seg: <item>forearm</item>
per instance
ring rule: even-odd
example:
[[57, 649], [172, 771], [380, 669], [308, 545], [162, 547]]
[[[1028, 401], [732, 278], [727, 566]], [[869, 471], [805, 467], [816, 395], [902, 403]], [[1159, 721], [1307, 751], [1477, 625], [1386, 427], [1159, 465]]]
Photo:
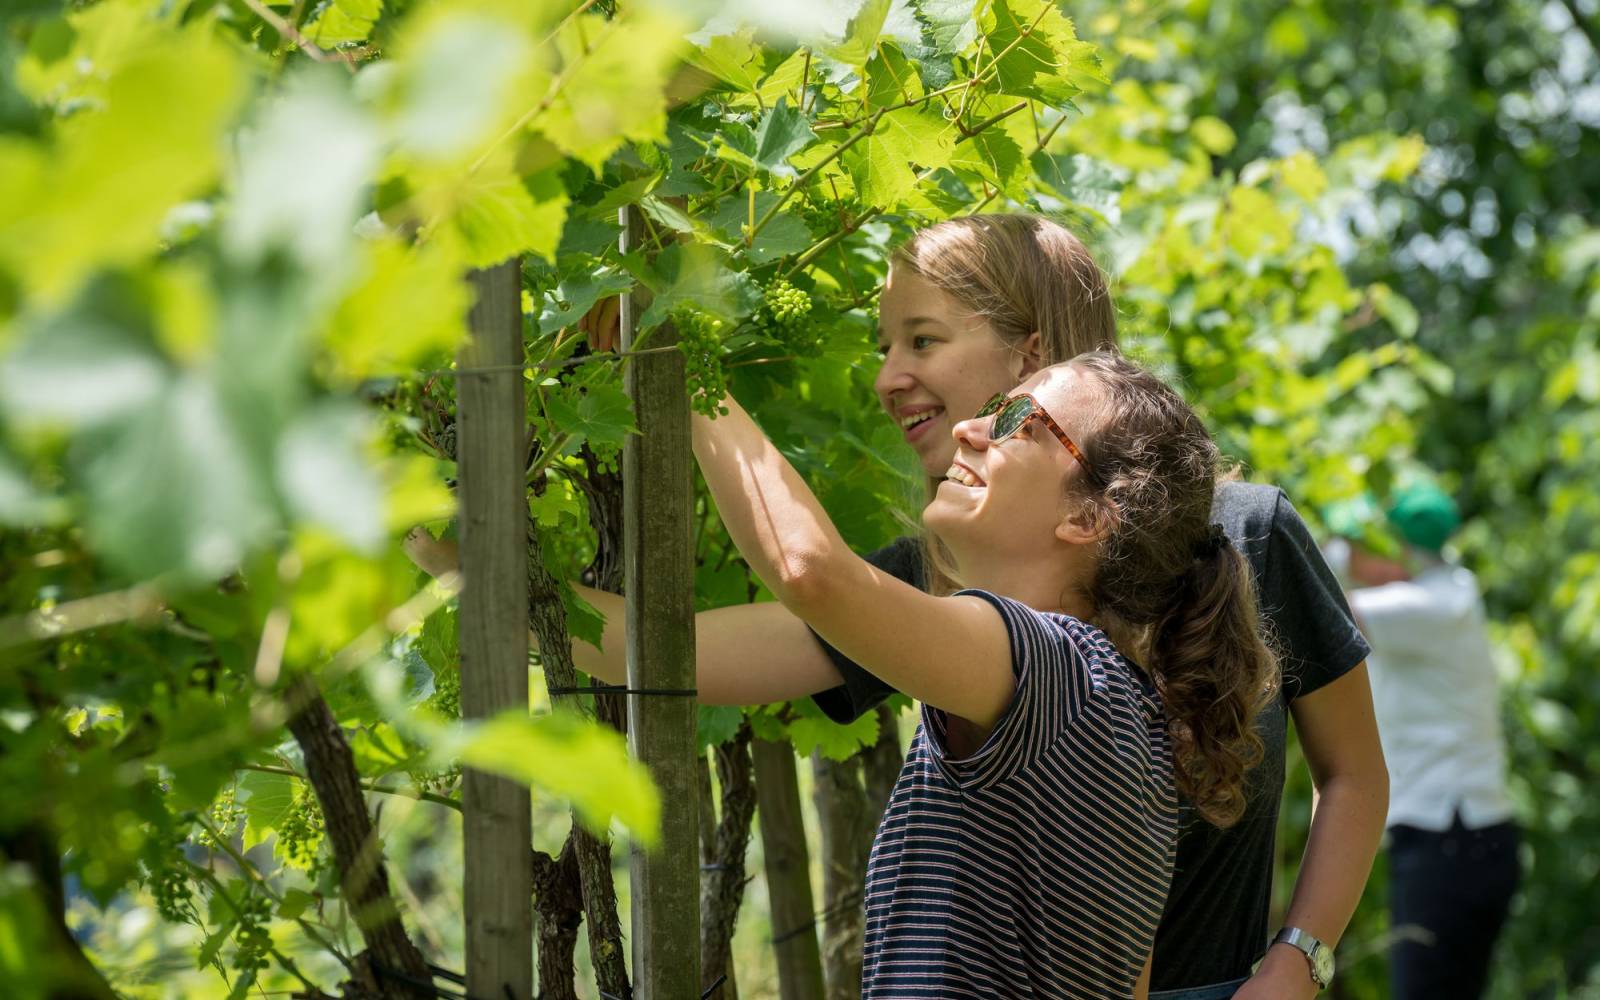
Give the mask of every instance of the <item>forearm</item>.
[[[803, 623], [776, 603], [737, 605], [696, 614], [696, 659], [699, 700], [704, 704], [727, 705], [763, 704], [806, 696], [838, 685], [842, 681], [837, 670]], [[574, 665], [606, 683], [621, 684], [626, 682], [626, 605], [621, 596], [575, 584], [577, 594], [597, 609], [605, 618], [600, 649], [584, 641], [573, 640], [571, 648]], [[434, 540], [426, 532], [415, 531], [405, 539], [405, 552], [421, 569], [437, 577], [458, 571], [458, 554], [455, 542]], [[538, 646], [530, 630], [530, 649]]]
[[[572, 654], [575, 667], [607, 683], [623, 683], [625, 679], [625, 606], [623, 597], [580, 585], [574, 585], [575, 591], [605, 617], [601, 649], [582, 641], [572, 641]], [[459, 552], [457, 542], [445, 539], [435, 540], [422, 529], [415, 529], [404, 539], [403, 550], [419, 568], [437, 578], [459, 572]], [[530, 648], [538, 648], [531, 629], [529, 635]]]
[[[1284, 924], [1305, 930], [1332, 948], [1341, 936], [1362, 894], [1382, 830], [1387, 800], [1386, 781], [1374, 784], [1357, 776], [1326, 779], [1316, 796], [1309, 839]], [[1249, 982], [1237, 993], [1238, 1000], [1311, 1000], [1318, 994], [1305, 954], [1288, 944], [1273, 944]]]
[[731, 539], [753, 571], [779, 599], [792, 608], [814, 582], [827, 579], [834, 565], [852, 555], [812, 492], [789, 463], [732, 397], [724, 400], [729, 413], [714, 420], [698, 415], [694, 418], [694, 449], [700, 469]]
[[1364, 891], [1381, 838], [1387, 812], [1387, 780], [1367, 780], [1357, 773], [1329, 777], [1317, 790], [1307, 845], [1284, 923], [1307, 931], [1332, 947], [1343, 933]]

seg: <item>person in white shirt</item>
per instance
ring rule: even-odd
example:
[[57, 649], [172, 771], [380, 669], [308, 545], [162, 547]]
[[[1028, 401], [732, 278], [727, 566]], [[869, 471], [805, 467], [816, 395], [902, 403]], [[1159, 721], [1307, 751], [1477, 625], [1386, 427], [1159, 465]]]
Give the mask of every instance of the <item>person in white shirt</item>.
[[1374, 650], [1368, 660], [1382, 747], [1390, 772], [1391, 797], [1387, 822], [1391, 921], [1395, 942], [1389, 955], [1393, 1000], [1469, 1000], [1482, 996], [1493, 950], [1520, 878], [1519, 839], [1505, 785], [1505, 750], [1500, 721], [1496, 673], [1478, 582], [1470, 570], [1445, 560], [1440, 553], [1461, 519], [1453, 499], [1429, 482], [1398, 489], [1386, 512], [1390, 527], [1406, 544], [1399, 560], [1382, 556], [1360, 543], [1360, 506], [1329, 515], [1330, 527], [1348, 537], [1330, 544], [1330, 562], [1345, 569], [1352, 611]]

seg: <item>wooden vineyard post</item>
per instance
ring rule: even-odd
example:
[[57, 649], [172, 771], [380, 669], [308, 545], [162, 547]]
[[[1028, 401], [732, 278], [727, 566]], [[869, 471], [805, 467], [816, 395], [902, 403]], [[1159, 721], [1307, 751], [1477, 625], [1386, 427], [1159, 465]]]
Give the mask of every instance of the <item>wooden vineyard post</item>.
[[761, 833], [781, 1000], [815, 1000], [826, 995], [817, 932], [808, 851], [802, 816], [794, 749], [788, 741], [755, 740], [751, 743], [758, 803], [757, 815]]
[[[464, 583], [460, 599], [461, 711], [464, 719], [482, 719], [507, 710], [528, 710], [528, 684], [525, 447], [526, 404], [524, 387], [520, 263], [516, 258], [471, 275], [477, 298], [470, 315], [470, 337], [459, 355], [457, 444], [460, 503], [460, 546]], [[533, 994], [531, 800], [528, 789], [512, 781], [469, 768], [463, 774], [464, 904], [467, 994], [474, 997], [523, 1000]]]
[[[627, 683], [630, 689], [683, 692], [695, 688], [694, 662], [691, 433], [684, 360], [677, 350], [637, 355], [626, 361], [625, 387], [633, 402], [640, 434], [628, 437], [623, 452]], [[698, 771], [696, 749], [697, 701], [691, 696], [629, 693], [629, 751], [649, 768], [663, 802], [661, 835], [656, 849], [647, 852], [635, 842], [631, 862], [633, 970], [636, 1000], [692, 1000], [700, 995]], [[623, 351], [633, 350], [639, 316], [647, 301], [639, 291], [622, 298], [621, 330]], [[622, 252], [627, 253], [639, 246], [642, 223], [637, 209], [620, 209]], [[669, 322], [649, 335], [649, 348], [670, 347], [678, 338]]]

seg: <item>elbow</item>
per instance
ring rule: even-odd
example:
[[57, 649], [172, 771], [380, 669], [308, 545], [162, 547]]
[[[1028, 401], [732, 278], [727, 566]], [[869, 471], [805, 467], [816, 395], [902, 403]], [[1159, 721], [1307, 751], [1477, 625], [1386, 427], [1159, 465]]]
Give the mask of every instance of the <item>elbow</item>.
[[790, 553], [775, 566], [770, 588], [781, 603], [799, 618], [808, 622], [817, 614], [824, 613], [838, 600], [840, 572], [831, 553], [825, 550]]

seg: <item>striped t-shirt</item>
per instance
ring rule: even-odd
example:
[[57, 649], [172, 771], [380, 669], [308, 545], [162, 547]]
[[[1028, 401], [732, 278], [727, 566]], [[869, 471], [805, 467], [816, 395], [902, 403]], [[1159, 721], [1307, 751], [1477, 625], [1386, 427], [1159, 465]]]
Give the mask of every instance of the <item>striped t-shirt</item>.
[[1177, 802], [1164, 713], [1159, 696], [1141, 672], [1118, 653], [1102, 631], [1068, 615], [1042, 613], [984, 591], [964, 591], [989, 601], [1006, 621], [1017, 688], [1012, 702], [979, 751], [958, 760], [947, 755], [945, 715], [927, 705], [873, 845], [867, 877], [863, 1000], [911, 998], [1094, 998], [1129, 998], [1151, 948], [1171, 877], [1177, 832]]

